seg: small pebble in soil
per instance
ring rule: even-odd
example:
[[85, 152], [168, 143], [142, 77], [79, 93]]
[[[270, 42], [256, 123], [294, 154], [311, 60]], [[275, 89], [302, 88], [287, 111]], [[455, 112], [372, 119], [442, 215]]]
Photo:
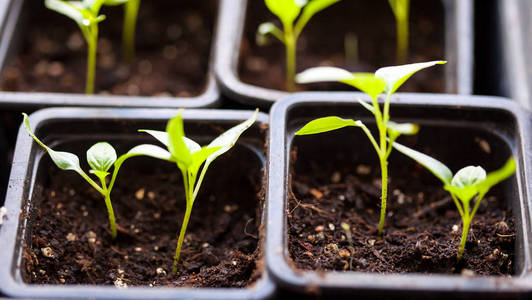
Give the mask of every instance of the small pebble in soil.
[[458, 232], [459, 226], [458, 228], [458, 224], [457, 226], [456, 224], [452, 226], [452, 231], [454, 232]]
[[308, 235], [307, 239], [308, 239], [309, 242], [314, 243], [315, 241], [316, 240], [314, 235]]
[[330, 230], [330, 231], [334, 231], [335, 229], [335, 228], [334, 224], [330, 223], [329, 222], [328, 226]]
[[367, 239], [367, 243], [371, 246], [374, 246], [375, 242], [377, 241], [373, 239], [369, 239], [368, 241]]
[[322, 232], [326, 229], [325, 228], [323, 225], [319, 225], [315, 227], [315, 231], [318, 232]]
[[147, 193], [148, 198], [152, 200], [155, 199], [155, 193], [151, 191]]
[[159, 267], [156, 269], [156, 273], [159, 275], [165, 275], [167, 274], [165, 270], [161, 267]]
[[126, 288], [128, 287], [126, 283], [124, 282], [123, 282], [122, 278], [118, 278], [114, 281], [114, 285], [118, 288]]
[[158, 251], [159, 250], [159, 246], [154, 246], [153, 249], [154, 251]]
[[371, 167], [370, 167], [366, 165], [361, 164], [357, 166], [356, 173], [360, 175], [367, 175], [371, 173]]
[[68, 241], [72, 242], [77, 240], [77, 236], [76, 235], [72, 233], [68, 233], [66, 237], [67, 241]]
[[142, 250], [142, 248], [140, 247], [136, 247], [134, 248], [135, 252], [141, 252]]
[[87, 234], [87, 239], [89, 243], [95, 243], [96, 241], [96, 237], [97, 237], [96, 233], [92, 232], [94, 231], [89, 231]]
[[469, 269], [464, 269], [461, 271], [461, 275], [467, 277], [473, 277], [475, 276], [475, 272]]
[[206, 242], [202, 244], [202, 248], [207, 248], [211, 245], [210, 244]]
[[322, 194], [319, 190], [312, 188], [311, 190], [310, 188], [310, 193], [316, 198], [318, 199], [322, 199], [323, 197], [323, 192]]
[[41, 252], [43, 255], [44, 256], [50, 258], [54, 258], [55, 254], [53, 250], [49, 247], [43, 247], [45, 248], [41, 248]]
[[145, 189], [143, 188], [140, 189], [135, 192], [135, 196], [138, 200], [142, 200], [144, 197], [145, 193]]
[[406, 203], [405, 202], [405, 196], [399, 189], [395, 189], [393, 192], [393, 194], [397, 199], [397, 203], [402, 204]]
[[478, 144], [481, 149], [486, 153], [491, 153], [491, 148], [489, 143], [485, 140], [477, 137], [475, 140]]
[[331, 243], [329, 244], [327, 244], [324, 249], [324, 253], [327, 255], [329, 255], [333, 253], [336, 253], [338, 250], [339, 249], [337, 244]]
[[338, 252], [338, 253], [340, 257], [350, 257], [351, 255], [350, 251], [346, 249], [343, 249]]
[[339, 183], [341, 180], [341, 176], [340, 172], [337, 171], [335, 172], [331, 175], [331, 182], [335, 183]]

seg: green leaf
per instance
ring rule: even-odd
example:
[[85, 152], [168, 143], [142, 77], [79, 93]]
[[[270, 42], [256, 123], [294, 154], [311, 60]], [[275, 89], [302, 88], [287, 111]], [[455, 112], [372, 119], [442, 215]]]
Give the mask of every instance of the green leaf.
[[93, 170], [107, 172], [117, 159], [117, 155], [115, 150], [109, 143], [105, 142], [100, 142], [93, 145], [87, 152], [87, 160], [89, 165]]
[[210, 147], [207, 146], [203, 147], [192, 155], [193, 161], [189, 169], [190, 173], [197, 174], [198, 171], [200, 166], [213, 154], [221, 148], [222, 147]]
[[265, 4], [270, 11], [278, 17], [285, 26], [291, 25], [300, 13], [301, 9], [306, 3], [306, 1], [296, 0], [265, 0]]
[[459, 170], [454, 176], [451, 182], [451, 185], [457, 188], [460, 188], [468, 186], [473, 186], [477, 184], [486, 179], [486, 171], [482, 167], [478, 166], [468, 166]]
[[137, 156], [142, 155], [152, 157], [158, 159], [174, 162], [175, 160], [172, 156], [167, 150], [162, 148], [158, 146], [147, 144], [142, 144], [137, 146], [136, 146], [129, 150], [126, 155], [129, 156], [125, 158], [128, 158], [133, 156]]
[[409, 123], [403, 123], [399, 124], [392, 121], [388, 121], [386, 125], [387, 129], [395, 133], [406, 135], [413, 135], [417, 134], [419, 130], [419, 126], [417, 124]]
[[189, 149], [183, 137], [185, 137], [183, 122], [180, 113], [177, 116], [173, 118], [168, 122], [166, 131], [169, 135], [168, 144], [168, 150], [177, 161], [187, 167], [192, 163], [192, 154]]
[[502, 168], [498, 170], [491, 172], [487, 175], [485, 180], [477, 184], [477, 187], [480, 193], [485, 194], [489, 191], [489, 189], [495, 185], [511, 176], [515, 173], [516, 169], [516, 163], [514, 158], [510, 157]]
[[169, 143], [169, 134], [166, 132], [162, 131], [150, 130], [140, 129], [139, 132], [144, 132], [149, 134], [163, 144], [168, 147]]
[[183, 141], [184, 141], [187, 148], [191, 154], [193, 154], [201, 150], [201, 146], [197, 143], [191, 139], [186, 137], [183, 137]]
[[81, 2], [77, 1], [73, 1], [69, 2], [61, 0], [45, 0], [45, 6], [49, 9], [55, 11], [68, 17], [76, 22], [80, 26], [88, 26], [91, 21], [86, 19], [79, 6], [80, 6]]
[[375, 98], [384, 91], [386, 84], [384, 80], [375, 76], [373, 73], [352, 73], [340, 68], [330, 67], [317, 67], [308, 69], [297, 75], [296, 76], [296, 82], [301, 83], [307, 83], [329, 81], [335, 81], [344, 83], [352, 86]]
[[300, 34], [303, 28], [308, 22], [315, 14], [336, 3], [341, 0], [312, 0], [305, 6], [301, 15], [295, 27], [295, 33], [297, 37]]
[[394, 148], [405, 155], [411, 158], [422, 165], [434, 174], [438, 178], [443, 182], [445, 186], [450, 185], [453, 177], [453, 175], [449, 168], [439, 161], [427, 155], [395, 142], [393, 144]]
[[313, 120], [309, 122], [295, 133], [295, 135], [305, 135], [316, 134], [331, 131], [345, 127], [349, 126], [360, 127], [363, 125], [360, 121], [355, 121], [351, 119], [344, 119], [339, 117], [333, 116], [328, 117], [320, 118]]
[[80, 166], [79, 162], [79, 158], [74, 154], [67, 152], [55, 151], [47, 147], [46, 148], [48, 153], [53, 161], [60, 169], [65, 170], [70, 170], [78, 172], [83, 172]]
[[384, 80], [386, 84], [385, 88], [385, 92], [389, 95], [393, 94], [403, 83], [415, 73], [423, 69], [433, 66], [437, 64], [445, 64], [447, 61], [432, 61], [430, 62], [418, 63], [402, 65], [398, 66], [384, 67], [379, 69], [375, 72], [375, 76]]
[[218, 157], [228, 151], [234, 146], [241, 135], [245, 131], [255, 123], [258, 112], [257, 108], [249, 119], [233, 127], [222, 134], [209, 143], [208, 148], [217, 148], [218, 150], [210, 155], [207, 159], [207, 164], [209, 164], [213, 161]]

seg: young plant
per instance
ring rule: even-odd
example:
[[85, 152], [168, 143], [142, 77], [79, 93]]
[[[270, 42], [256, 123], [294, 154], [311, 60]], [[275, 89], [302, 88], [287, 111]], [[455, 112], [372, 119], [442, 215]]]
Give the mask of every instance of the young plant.
[[85, 91], [86, 94], [94, 94], [94, 86], [96, 63], [96, 59], [98, 39], [98, 23], [105, 19], [105, 15], [100, 15], [99, 12], [102, 5], [118, 5], [126, 3], [129, 0], [90, 0], [76, 1], [54, 0], [45, 0], [45, 5], [48, 9], [53, 10], [70, 18], [77, 23], [88, 45], [86, 78]]
[[122, 41], [122, 46], [123, 56], [125, 60], [130, 62], [134, 59], [135, 55], [135, 35], [136, 27], [138, 12], [141, 0], [130, 0], [125, 3], [125, 12], [123, 28]]
[[[266, 36], [269, 34], [275, 37], [285, 45], [286, 55], [286, 90], [292, 93], [295, 89], [294, 81], [296, 66], [296, 49], [297, 41], [303, 29], [308, 22], [315, 14], [341, 0], [313, 0], [309, 1], [305, 0], [265, 0], [265, 4], [270, 11], [279, 18], [283, 27], [283, 31], [270, 22], [262, 23], [259, 27], [257, 33], [257, 44], [264, 45], [267, 41]], [[301, 17], [296, 21], [301, 12]]]
[[183, 121], [181, 117], [181, 112], [175, 117], [169, 121], [166, 128], [166, 132], [151, 130], [139, 130], [149, 134], [166, 146], [168, 150], [162, 148], [157, 146], [150, 145], [154, 151], [158, 151], [151, 156], [176, 163], [182, 174], [185, 193], [186, 205], [185, 215], [183, 221], [178, 239], [174, 260], [173, 269], [173, 274], [177, 273], [177, 266], [179, 261], [181, 249], [194, 202], [197, 196], [207, 170], [210, 165], [215, 159], [229, 150], [235, 145], [241, 134], [255, 122], [258, 111], [257, 109], [254, 114], [249, 119], [225, 132], [206, 146], [202, 147], [199, 144], [185, 136]]
[[388, 0], [394, 14], [396, 22], [397, 39], [396, 58], [397, 63], [405, 63], [407, 59], [408, 55], [409, 24], [410, 0]]
[[[514, 174], [516, 169], [515, 159], [511, 156], [502, 168], [488, 174], [481, 166], [468, 166], [459, 170], [454, 176], [448, 167], [441, 162], [427, 155], [407, 147], [398, 143], [394, 143], [393, 147], [400, 152], [411, 158], [432, 172], [436, 177], [442, 181], [444, 185], [444, 189], [450, 193], [462, 219], [462, 233], [460, 245], [457, 256], [458, 261], [462, 258], [470, 226], [473, 219], [482, 200], [492, 187]], [[471, 203], [474, 198], [475, 200]]]
[[[371, 97], [372, 105], [358, 99], [360, 104], [374, 115], [379, 135], [378, 142], [366, 126], [360, 120], [344, 119], [334, 116], [321, 118], [311, 121], [294, 134], [299, 135], [306, 135], [326, 132], [350, 126], [361, 128], [369, 139], [379, 158], [382, 182], [381, 192], [381, 210], [378, 231], [380, 236], [383, 231], [386, 212], [388, 177], [388, 158], [391, 152], [393, 143], [401, 134], [410, 135], [416, 134], [418, 130], [418, 125], [409, 123], [400, 124], [390, 121], [390, 100], [393, 93], [413, 74], [423, 69], [439, 64], [444, 64], [444, 60], [380, 68], [374, 73], [352, 73], [342, 69], [330, 67], [321, 67], [309, 69], [297, 75], [296, 82], [303, 83], [330, 81], [338, 81], [355, 87]], [[378, 101], [378, 97], [383, 91], [386, 95], [382, 111]]]
[[[24, 118], [23, 122], [25, 129], [34, 140], [47, 151], [55, 165], [63, 170], [68, 170], [76, 172], [101, 194], [104, 199], [108, 212], [111, 234], [113, 240], [117, 235], [117, 229], [114, 212], [110, 196], [115, 183], [118, 172], [121, 166], [125, 160], [131, 157], [142, 155], [160, 157], [157, 151], [152, 149], [150, 145], [145, 145], [137, 146], [118, 158], [115, 150], [108, 142], [98, 142], [88, 149], [86, 155], [88, 163], [90, 167], [89, 173], [94, 175], [100, 180], [100, 185], [97, 183], [81, 169], [78, 156], [72, 153], [66, 152], [56, 151], [48, 147], [38, 139], [31, 129], [30, 123], [27, 114], [23, 113]], [[114, 166], [113, 172], [109, 184], [107, 184], [107, 176], [110, 175], [109, 171], [112, 166]]]

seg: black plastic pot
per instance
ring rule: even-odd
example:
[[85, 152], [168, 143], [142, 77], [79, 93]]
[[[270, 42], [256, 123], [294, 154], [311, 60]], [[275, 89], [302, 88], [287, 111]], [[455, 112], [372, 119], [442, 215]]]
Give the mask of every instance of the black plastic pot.
[[[33, 92], [0, 92], [0, 105], [28, 109], [32, 109], [55, 106], [87, 106], [110, 107], [147, 107], [152, 108], [205, 107], [216, 107], [220, 105], [220, 97], [218, 87], [214, 76], [215, 48], [218, 42], [220, 18], [217, 18], [215, 27], [212, 36], [210, 61], [204, 90], [200, 95], [192, 97], [158, 97], [136, 96], [106, 95], [91, 95], [63, 93]], [[37, 4], [32, 1], [16, 0], [1, 0], [0, 5], [0, 70], [2, 70], [10, 58], [14, 56], [20, 43], [20, 39], [24, 36], [24, 28], [28, 21], [26, 16], [32, 5]], [[218, 7], [219, 9], [225, 0], [221, 0]], [[65, 17], [65, 22], [73, 22]], [[84, 75], [84, 69], [80, 74]]]
[[530, 33], [532, 29], [532, 21], [529, 19], [532, 12], [532, 2], [524, 0], [516, 0], [500, 1], [496, 1], [496, 10], [498, 14], [497, 22], [499, 26], [498, 30], [501, 37], [500, 42], [502, 53], [502, 73], [500, 77], [496, 79], [500, 94], [514, 99], [519, 102], [526, 108], [530, 110], [532, 106], [532, 38]]
[[[23, 278], [22, 256], [24, 244], [31, 238], [32, 224], [24, 217], [34, 204], [38, 202], [39, 190], [43, 187], [51, 161], [38, 145], [33, 142], [22, 127], [19, 132], [16, 150], [10, 180], [6, 204], [8, 215], [0, 229], [0, 240], [2, 240], [2, 268], [0, 268], [0, 289], [2, 293], [11, 297], [69, 299], [77, 298], [112, 299], [259, 299], [271, 297], [276, 290], [268, 277], [264, 266], [261, 278], [249, 288], [173, 288], [133, 287], [118, 289], [113, 286], [89, 285], [41, 285], [24, 283]], [[30, 116], [30, 121], [38, 136], [46, 143], [56, 148], [67, 149], [83, 157], [86, 145], [102, 139], [111, 141], [117, 148], [117, 153], [122, 153], [134, 144], [146, 140], [136, 132], [138, 128], [152, 128], [163, 129], [168, 119], [175, 115], [176, 110], [146, 109], [95, 109], [73, 108], [55, 108], [38, 111]], [[206, 138], [213, 138], [220, 128], [228, 128], [248, 118], [252, 112], [248, 111], [214, 110], [186, 110], [183, 115], [188, 135], [200, 141]], [[234, 149], [238, 155], [228, 155], [235, 159], [249, 158], [251, 166], [261, 168], [266, 162], [263, 154], [268, 117], [264, 114], [259, 114], [257, 122], [245, 132]], [[264, 203], [256, 198], [249, 201], [257, 201], [256, 209], [261, 210]], [[154, 160], [148, 160], [147, 164], [153, 164]], [[259, 247], [263, 247], [263, 242], [259, 241]]]
[[[516, 219], [515, 274], [511, 277], [466, 277], [458, 275], [418, 274], [385, 274], [350, 271], [345, 272], [311, 271], [297, 269], [291, 258], [288, 248], [287, 207], [291, 181], [290, 170], [295, 166], [291, 164], [291, 152], [296, 146], [298, 154], [297, 163], [302, 166], [309, 165], [304, 153], [318, 159], [312, 162], [319, 165], [332, 159], [339, 148], [349, 161], [358, 155], [376, 161], [366, 137], [356, 129], [344, 129], [334, 133], [294, 138], [294, 132], [307, 122], [315, 118], [330, 115], [358, 119], [371, 124], [372, 119], [362, 106], [353, 101], [360, 94], [350, 93], [301, 93], [286, 98], [274, 105], [271, 111], [267, 195], [268, 218], [267, 241], [267, 259], [268, 269], [273, 279], [282, 289], [307, 294], [362, 296], [412, 298], [445, 297], [449, 298], [484, 297], [530, 297], [532, 292], [531, 271], [531, 253], [530, 202], [529, 197], [532, 187], [528, 181], [531, 171], [529, 154], [531, 143], [529, 131], [530, 117], [516, 103], [492, 97], [440, 95], [398, 94], [393, 101], [391, 107], [392, 119], [399, 122], [416, 122], [422, 127], [413, 147], [419, 149], [423, 145], [439, 153], [453, 145], [446, 144], [439, 148], [437, 143], [451, 143], [455, 132], [473, 132], [487, 139], [493, 150], [486, 162], [490, 171], [501, 165], [512, 153], [518, 163], [516, 179], [506, 182], [501, 191], [509, 201]], [[478, 161], [477, 150], [465, 145], [464, 135], [460, 135], [453, 150], [462, 147], [469, 159]], [[451, 159], [444, 160], [455, 170], [465, 165], [458, 153], [451, 152]], [[414, 163], [399, 154], [390, 158], [391, 167], [395, 162]]]
[[[224, 31], [220, 33], [220, 41], [217, 48], [217, 59], [215, 67], [216, 77], [222, 91], [233, 99], [245, 104], [254, 106], [269, 107], [276, 101], [289, 94], [283, 91], [270, 89], [245, 83], [240, 80], [238, 75], [239, 51], [243, 34], [247, 5], [252, 1], [240, 0], [238, 1], [226, 1], [222, 3], [220, 23]], [[473, 2], [469, 0], [462, 1], [458, 0], [443, 0], [445, 11], [445, 58], [448, 62], [445, 77], [445, 91], [449, 93], [472, 94], [473, 81]]]

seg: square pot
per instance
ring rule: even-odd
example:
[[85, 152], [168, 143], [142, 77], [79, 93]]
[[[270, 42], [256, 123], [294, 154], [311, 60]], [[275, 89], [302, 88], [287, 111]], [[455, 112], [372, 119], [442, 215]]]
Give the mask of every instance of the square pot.
[[[224, 94], [242, 103], [255, 106], [268, 107], [281, 98], [287, 96], [287, 92], [262, 87], [243, 82], [239, 76], [240, 47], [248, 48], [248, 45], [241, 45], [245, 30], [246, 15], [250, 5], [265, 5], [261, 3], [254, 3], [253, 1], [240, 0], [222, 2], [221, 25], [225, 30], [221, 33], [219, 46], [216, 50], [218, 59], [215, 67], [216, 77]], [[444, 28], [444, 57], [435, 57], [431, 59], [444, 59], [448, 61], [444, 82], [444, 90], [449, 93], [472, 94], [473, 76], [473, 2], [469, 0], [464, 1], [450, 0], [443, 0]], [[270, 21], [277, 19], [272, 13], [270, 18], [258, 21]], [[283, 45], [274, 40], [273, 43], [281, 49]], [[393, 19], [393, 15], [390, 10], [389, 17]], [[276, 58], [284, 61], [284, 56]], [[349, 69], [353, 71], [362, 71], [359, 69]], [[376, 68], [365, 71], [376, 71]], [[320, 12], [317, 17], [325, 12]], [[310, 65], [305, 67], [318, 66]]]
[[[473, 296], [500, 297], [530, 296], [532, 285], [530, 281], [530, 205], [528, 196], [531, 188], [528, 182], [530, 137], [528, 133], [530, 118], [517, 104], [504, 101], [500, 98], [442, 95], [397, 94], [390, 105], [391, 119], [397, 122], [414, 122], [420, 124], [420, 133], [411, 139], [400, 137], [398, 142], [408, 141], [408, 145], [425, 152], [421, 146], [426, 144], [435, 153], [441, 154], [445, 149], [452, 149], [444, 156], [453, 171], [487, 156], [492, 159], [483, 162], [489, 171], [500, 167], [509, 156], [513, 154], [518, 164], [515, 179], [509, 180], [492, 190], [508, 200], [506, 204], [513, 209], [516, 233], [515, 246], [514, 273], [512, 277], [447, 275], [431, 273], [377, 273], [354, 271], [303, 270], [295, 262], [289, 248], [289, 222], [287, 214], [295, 208], [289, 207], [290, 192], [298, 167], [311, 165], [307, 157], [319, 158], [312, 163], [325, 169], [327, 161], [334, 161], [338, 148], [345, 151], [340, 153], [350, 162], [359, 155], [362, 159], [368, 159], [370, 167], [378, 160], [367, 139], [358, 128], [344, 129], [331, 133], [294, 138], [294, 132], [307, 122], [315, 118], [331, 115], [361, 120], [370, 126], [372, 118], [366, 110], [353, 100], [363, 95], [355, 93], [301, 93], [286, 98], [275, 104], [271, 111], [267, 195], [268, 208], [267, 253], [268, 271], [280, 287], [291, 291], [331, 295], [352, 295], [419, 298], [430, 297], [469, 297]], [[392, 154], [390, 161], [390, 182], [394, 180], [394, 167], [416, 168], [416, 164], [401, 154]], [[489, 155], [471, 147], [467, 138], [472, 133], [477, 134], [491, 146]], [[434, 177], [428, 173], [419, 173], [419, 178], [410, 180], [412, 185], [418, 186], [418, 182]], [[456, 150], [464, 146], [466, 160], [458, 156]], [[320, 186], [321, 181], [311, 173], [304, 173]], [[298, 146], [297, 165], [290, 163], [295, 159], [293, 151]], [[397, 195], [389, 198], [388, 203], [396, 201]], [[369, 198], [376, 201], [374, 209], [378, 211], [378, 199]], [[326, 149], [331, 152], [326, 154], [318, 151]], [[443, 192], [442, 184], [436, 180], [439, 188]], [[443, 141], [445, 146], [436, 146]], [[380, 187], [375, 192], [380, 195]], [[345, 149], [353, 151], [346, 154]], [[336, 166], [342, 170], [345, 166]], [[373, 222], [378, 223], [378, 216]]]
[[[187, 59], [191, 70], [202, 69], [206, 65], [202, 79], [204, 83], [203, 90], [192, 96], [174, 96], [163, 94], [156, 96], [135, 96], [102, 94], [90, 95], [83, 94], [83, 88], [77, 93], [64, 93], [43, 91], [35, 92], [0, 92], [0, 104], [14, 107], [37, 108], [58, 106], [137, 107], [167, 108], [190, 107], [214, 107], [220, 105], [219, 92], [213, 73], [214, 55], [218, 37], [218, 14], [221, 2], [210, 1], [217, 9], [211, 13], [217, 19], [212, 21], [212, 28], [199, 30], [210, 30], [210, 37], [208, 58], [202, 60], [203, 54], [197, 59]], [[19, 0], [3, 0], [0, 4], [0, 71], [4, 72], [10, 61], [16, 57], [23, 46], [28, 47], [28, 42], [22, 39], [30, 37], [28, 28], [29, 22], [36, 22], [40, 19], [47, 23], [53, 15], [60, 23], [56, 26], [70, 28], [73, 34], [69, 36], [67, 31], [64, 43], [69, 39], [75, 41], [74, 37], [79, 30], [74, 21], [55, 12], [49, 11], [44, 7], [44, 2], [39, 2]], [[191, 44], [191, 36], [199, 38], [195, 40], [196, 46], [205, 48], [199, 34], [184, 36], [189, 33], [177, 24], [165, 24], [165, 29], [156, 28], [157, 32], [165, 31], [165, 35], [160, 37], [162, 45], [159, 49], [149, 51], [163, 51], [163, 46], [173, 47], [175, 55], [184, 55], [179, 53], [183, 48], [187, 57], [191, 54], [185, 48], [192, 46], [177, 48], [181, 44]], [[152, 42], [148, 37], [153, 35], [149, 30], [157, 24], [142, 19], [142, 7], [151, 2], [141, 3], [137, 29], [137, 40], [143, 43], [145, 49], [153, 48]], [[161, 75], [156, 73], [157, 68], [168, 68], [164, 77], [171, 77], [173, 73], [179, 74], [180, 70], [171, 64], [172, 59], [162, 60], [158, 58], [163, 56], [150, 54], [148, 70], [154, 70], [150, 76]], [[203, 19], [198, 20], [197, 10], [182, 10], [182, 14], [189, 14], [191, 27], [204, 23]], [[122, 9], [118, 7], [103, 7], [102, 12], [116, 15], [117, 23], [122, 21]], [[100, 37], [107, 37], [111, 39], [120, 41], [121, 37], [117, 32], [102, 28], [100, 32]], [[113, 82], [122, 83], [123, 78], [108, 70], [105, 74], [107, 85]], [[59, 49], [46, 57], [40, 61], [50, 61], [66, 59]], [[63, 36], [52, 30], [48, 30], [43, 36], [52, 41], [59, 36]], [[32, 72], [37, 69], [37, 62], [25, 63], [34, 65], [25, 66], [23, 72]], [[148, 80], [140, 72], [131, 72], [128, 77], [136, 76], [142, 83]], [[86, 66], [83, 61], [76, 76], [85, 78]], [[116, 60], [120, 60], [120, 47], [115, 47], [111, 50]], [[86, 56], [86, 50], [81, 54], [67, 48], [61, 51], [71, 51], [73, 57], [79, 55]], [[66, 62], [73, 65], [80, 64], [75, 59], [71, 58]], [[105, 77], [96, 75], [96, 92], [98, 92], [98, 81]], [[86, 47], [82, 36], [78, 42], [78, 46]], [[122, 68], [126, 65], [115, 64], [114, 69]], [[166, 85], [160, 85], [164, 92], [170, 88]], [[157, 84], [163, 79], [153, 79], [153, 84]], [[140, 32], [146, 28], [146, 32], [141, 39]], [[103, 58], [102, 51], [99, 51], [98, 60]], [[104, 21], [101, 26], [112, 26]], [[186, 75], [178, 75], [191, 77], [190, 72], [186, 71]], [[134, 68], [139, 68], [140, 64], [136, 63]], [[65, 72], [73, 71], [65, 67]], [[125, 93], [125, 86], [120, 91]], [[169, 37], [172, 33], [176, 37]], [[38, 47], [36, 40], [34, 47]], [[195, 68], [192, 64], [199, 64]], [[183, 64], [181, 70], [186, 69]], [[191, 89], [190, 93], [197, 93]], [[107, 22], [114, 21], [110, 18]], [[25, 84], [31, 85], [31, 78], [30, 82]], [[161, 3], [165, 1], [154, 2]]]
[[[192, 298], [205, 299], [259, 299], [271, 297], [275, 290], [260, 260], [256, 260], [255, 271], [261, 276], [247, 287], [239, 288], [212, 288], [131, 286], [119, 289], [112, 284], [68, 284], [70, 274], [78, 274], [75, 268], [64, 268], [72, 271], [63, 274], [63, 267], [53, 268], [54, 262], [41, 255], [38, 244], [40, 239], [46, 239], [59, 260], [67, 260], [69, 249], [54, 246], [51, 238], [42, 232], [44, 226], [51, 226], [58, 237], [56, 241], [63, 243], [63, 229], [73, 233], [81, 243], [92, 243], [83, 232], [87, 232], [92, 223], [98, 223], [99, 212], [91, 213], [91, 201], [81, 202], [74, 199], [84, 194], [83, 189], [86, 185], [75, 173], [60, 171], [53, 164], [46, 153], [20, 128], [6, 203], [8, 215], [0, 229], [0, 238], [3, 242], [2, 253], [3, 266], [0, 270], [0, 289], [3, 294], [13, 297], [73, 298], [148, 299]], [[137, 132], [139, 128], [163, 129], [168, 119], [176, 115], [176, 110], [146, 109], [109, 109], [55, 108], [38, 111], [30, 116], [30, 121], [37, 135], [51, 147], [73, 152], [81, 157], [82, 167], [85, 162], [84, 153], [95, 141], [108, 140], [117, 148], [117, 153], [124, 153], [134, 145], [155, 141]], [[238, 188], [232, 189], [230, 183], [238, 178], [248, 178], [260, 186], [264, 156], [265, 131], [268, 124], [267, 115], [259, 114], [257, 122], [243, 134], [235, 148], [215, 162], [207, 173], [203, 188], [208, 190], [216, 181], [223, 182], [223, 193], [218, 197], [219, 203], [214, 202], [216, 193], [199, 195], [193, 214], [199, 214], [202, 226], [194, 226], [191, 219], [187, 233], [198, 234], [211, 223], [226, 217], [229, 213], [223, 205], [233, 209], [234, 204], [228, 205], [227, 198], [235, 199], [236, 206], [234, 215], [230, 219], [249, 214], [255, 218], [256, 226], [262, 226], [263, 201], [253, 192], [255, 188], [247, 181], [240, 181]], [[183, 114], [186, 129], [190, 137], [204, 144], [220, 132], [249, 118], [251, 111], [210, 110], [186, 110]], [[172, 203], [173, 199], [155, 191], [156, 184], [149, 184], [147, 180], [167, 173], [159, 168], [159, 161], [147, 158], [126, 162], [122, 168], [122, 180], [128, 173], [135, 180], [135, 174], [148, 174], [140, 184], [146, 185], [146, 190], [139, 197], [137, 187], [127, 184], [121, 188], [119, 178], [114, 193], [124, 188], [131, 201], [148, 201], [159, 198], [166, 203]], [[56, 194], [47, 191], [56, 184], [57, 178], [71, 189], [69, 201], [63, 205], [52, 204], [52, 208], [59, 208], [58, 212], [65, 206], [82, 204], [80, 211], [88, 212], [78, 216], [70, 209], [73, 218], [58, 217], [49, 222], [39, 219], [44, 215], [49, 221], [54, 212], [46, 214], [47, 203], [53, 203]], [[131, 251], [126, 238], [116, 245], [121, 258], [116, 268], [128, 270], [127, 261], [137, 252], [152, 246], [136, 239], [130, 246], [141, 248]], [[117, 202], [118, 198], [113, 201], [119, 225], [134, 219], [139, 229], [141, 223], [137, 213], [129, 216], [120, 210], [120, 205], [126, 205], [130, 201]], [[33, 255], [40, 261], [39, 269], [46, 269], [46, 284], [31, 284], [39, 273], [26, 268], [26, 263], [34, 262]], [[263, 248], [262, 230], [246, 223], [244, 232], [255, 233], [255, 252]], [[145, 222], [158, 232], [156, 241], [164, 241], [165, 237], [159, 223], [148, 220], [149, 210], [137, 210], [145, 213]], [[96, 237], [94, 243], [102, 242], [100, 248], [105, 249], [107, 231], [98, 233], [98, 229], [90, 229]], [[81, 233], [76, 233], [75, 219], [89, 216], [90, 220]], [[222, 209], [211, 217], [202, 212], [221, 205]], [[116, 272], [114, 266], [102, 277], [93, 277], [99, 280], [109, 281], [108, 275]], [[203, 247], [217, 247], [218, 241], [206, 240], [213, 245], [198, 243]], [[244, 171], [234, 166], [240, 161], [247, 165]], [[241, 222], [230, 221], [234, 228], [240, 228]], [[183, 251], [181, 267], [185, 268], [186, 257]], [[164, 209], [157, 220], [165, 221]], [[85, 252], [80, 251], [77, 255], [92, 257]], [[168, 273], [171, 266], [161, 263]], [[107, 219], [107, 214], [103, 206], [101, 212]], [[155, 192], [157, 198], [150, 196], [149, 191]], [[103, 222], [103, 228], [108, 228], [108, 222]], [[66, 278], [66, 284], [61, 284], [61, 278]], [[57, 220], [67, 221], [62, 226]], [[181, 185], [178, 176], [175, 185]], [[165, 195], [174, 195], [169, 189]], [[126, 225], [130, 235], [133, 229]], [[176, 238], [177, 232], [171, 236], [171, 240]], [[92, 260], [98, 259], [96, 251]], [[63, 189], [56, 189], [58, 196]], [[172, 215], [173, 222], [180, 222]], [[48, 269], [47, 262], [51, 263], [52, 268]], [[160, 263], [150, 262], [155, 267]]]

